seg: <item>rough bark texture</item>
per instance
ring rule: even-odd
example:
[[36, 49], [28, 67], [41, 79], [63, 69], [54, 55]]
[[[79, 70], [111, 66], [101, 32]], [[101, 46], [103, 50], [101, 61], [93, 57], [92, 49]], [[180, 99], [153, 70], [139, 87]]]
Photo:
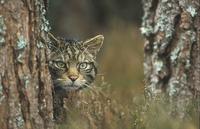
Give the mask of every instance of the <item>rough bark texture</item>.
[[190, 103], [193, 97], [199, 93], [200, 89], [200, 39], [199, 41], [200, 33], [200, 23], [199, 19], [200, 15], [200, 11], [199, 8], [200, 4], [199, 0], [143, 0], [144, 14], [142, 26], [141, 31], [145, 38], [145, 43], [144, 48], [145, 54], [144, 71], [146, 84], [145, 88], [146, 94], [148, 98], [156, 98], [163, 93], [169, 97], [169, 100], [175, 103], [177, 108], [180, 112], [184, 111], [186, 106]]
[[49, 129], [53, 128], [53, 124], [52, 99], [51, 82], [46, 61], [48, 55], [44, 45], [41, 41], [41, 38], [45, 39], [47, 38], [45, 32], [49, 31], [48, 24], [44, 16], [45, 12], [42, 0], [0, 0], [0, 129]]

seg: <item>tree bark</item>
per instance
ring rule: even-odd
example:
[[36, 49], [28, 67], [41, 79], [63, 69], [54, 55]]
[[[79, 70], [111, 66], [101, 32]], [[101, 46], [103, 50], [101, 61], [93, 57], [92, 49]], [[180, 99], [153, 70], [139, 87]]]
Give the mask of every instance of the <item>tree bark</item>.
[[200, 32], [200, 9], [199, 11], [200, 4], [199, 0], [143, 0], [143, 5], [144, 13], [142, 26], [141, 31], [145, 38], [144, 52], [145, 52], [144, 66], [145, 82], [146, 83], [145, 90], [146, 97], [151, 99], [155, 99], [159, 96], [164, 94], [168, 97], [171, 102], [175, 103], [177, 109], [181, 116], [184, 116], [184, 111], [186, 106], [190, 103], [193, 98], [199, 94], [200, 90]]
[[53, 129], [52, 87], [52, 86], [47, 63], [46, 63], [48, 56], [47, 49], [45, 49], [45, 45], [41, 42], [41, 38], [48, 39], [46, 34], [49, 30], [48, 26], [48, 22], [45, 18], [44, 0], [0, 0], [0, 129]]

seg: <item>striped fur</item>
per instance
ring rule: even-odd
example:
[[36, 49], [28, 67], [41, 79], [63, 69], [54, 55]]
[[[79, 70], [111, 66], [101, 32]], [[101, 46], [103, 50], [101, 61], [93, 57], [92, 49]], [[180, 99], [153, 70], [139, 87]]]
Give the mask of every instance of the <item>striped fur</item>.
[[98, 52], [102, 45], [103, 41], [103, 36], [99, 35], [95, 37], [85, 41], [67, 40], [62, 38], [58, 39], [54, 38], [52, 34], [51, 36], [50, 34], [51, 42], [49, 46], [51, 53], [49, 63], [49, 68], [54, 85], [55, 92], [56, 91], [60, 91], [61, 93], [65, 93], [69, 91], [76, 91], [81, 89], [85, 87], [89, 87], [90, 85], [94, 80], [97, 73], [96, 63], [95, 61], [97, 52]]

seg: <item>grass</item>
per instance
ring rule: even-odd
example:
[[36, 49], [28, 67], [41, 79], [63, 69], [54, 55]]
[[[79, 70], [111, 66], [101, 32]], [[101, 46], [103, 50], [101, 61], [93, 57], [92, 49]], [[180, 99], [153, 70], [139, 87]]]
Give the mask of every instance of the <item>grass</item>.
[[173, 117], [169, 115], [170, 105], [168, 104], [162, 99], [158, 102], [147, 103], [143, 94], [144, 90], [143, 78], [143, 42], [138, 28], [133, 25], [126, 25], [119, 22], [111, 23], [110, 28], [105, 33], [105, 39], [104, 46], [98, 59], [100, 71], [95, 84], [92, 88], [88, 88], [82, 91], [74, 96], [70, 99], [66, 100], [65, 106], [67, 113], [67, 119], [61, 124], [57, 125], [57, 129], [197, 129], [197, 117], [195, 113], [194, 108], [190, 108], [189, 112], [190, 115], [184, 120], [177, 118]]
[[74, 96], [70, 100], [68, 99], [65, 103], [65, 108], [67, 111], [67, 119], [61, 124], [56, 127], [59, 129], [197, 129], [197, 125], [194, 119], [195, 118], [193, 108], [190, 109], [191, 112], [187, 119], [183, 120], [169, 115], [170, 105], [163, 100], [153, 103], [147, 103], [145, 100], [143, 95], [136, 95], [131, 98], [127, 98], [124, 94], [124, 99], [126, 99], [130, 102], [125, 105], [120, 103], [110, 96], [110, 89], [107, 83], [102, 83], [101, 85], [95, 86], [91, 89], [87, 89], [80, 92]]

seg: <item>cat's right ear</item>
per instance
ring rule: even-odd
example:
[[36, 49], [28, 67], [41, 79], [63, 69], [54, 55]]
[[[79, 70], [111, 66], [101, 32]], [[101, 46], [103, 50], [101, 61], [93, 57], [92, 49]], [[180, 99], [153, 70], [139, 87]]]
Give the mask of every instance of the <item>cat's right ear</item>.
[[50, 40], [48, 44], [48, 48], [52, 51], [53, 51], [57, 50], [55, 49], [59, 47], [59, 41], [53, 34], [49, 32], [48, 34], [49, 40]]
[[92, 54], [95, 56], [96, 56], [102, 46], [104, 40], [104, 36], [102, 35], [98, 35], [94, 37], [89, 39], [84, 42], [83, 41], [83, 46]]

